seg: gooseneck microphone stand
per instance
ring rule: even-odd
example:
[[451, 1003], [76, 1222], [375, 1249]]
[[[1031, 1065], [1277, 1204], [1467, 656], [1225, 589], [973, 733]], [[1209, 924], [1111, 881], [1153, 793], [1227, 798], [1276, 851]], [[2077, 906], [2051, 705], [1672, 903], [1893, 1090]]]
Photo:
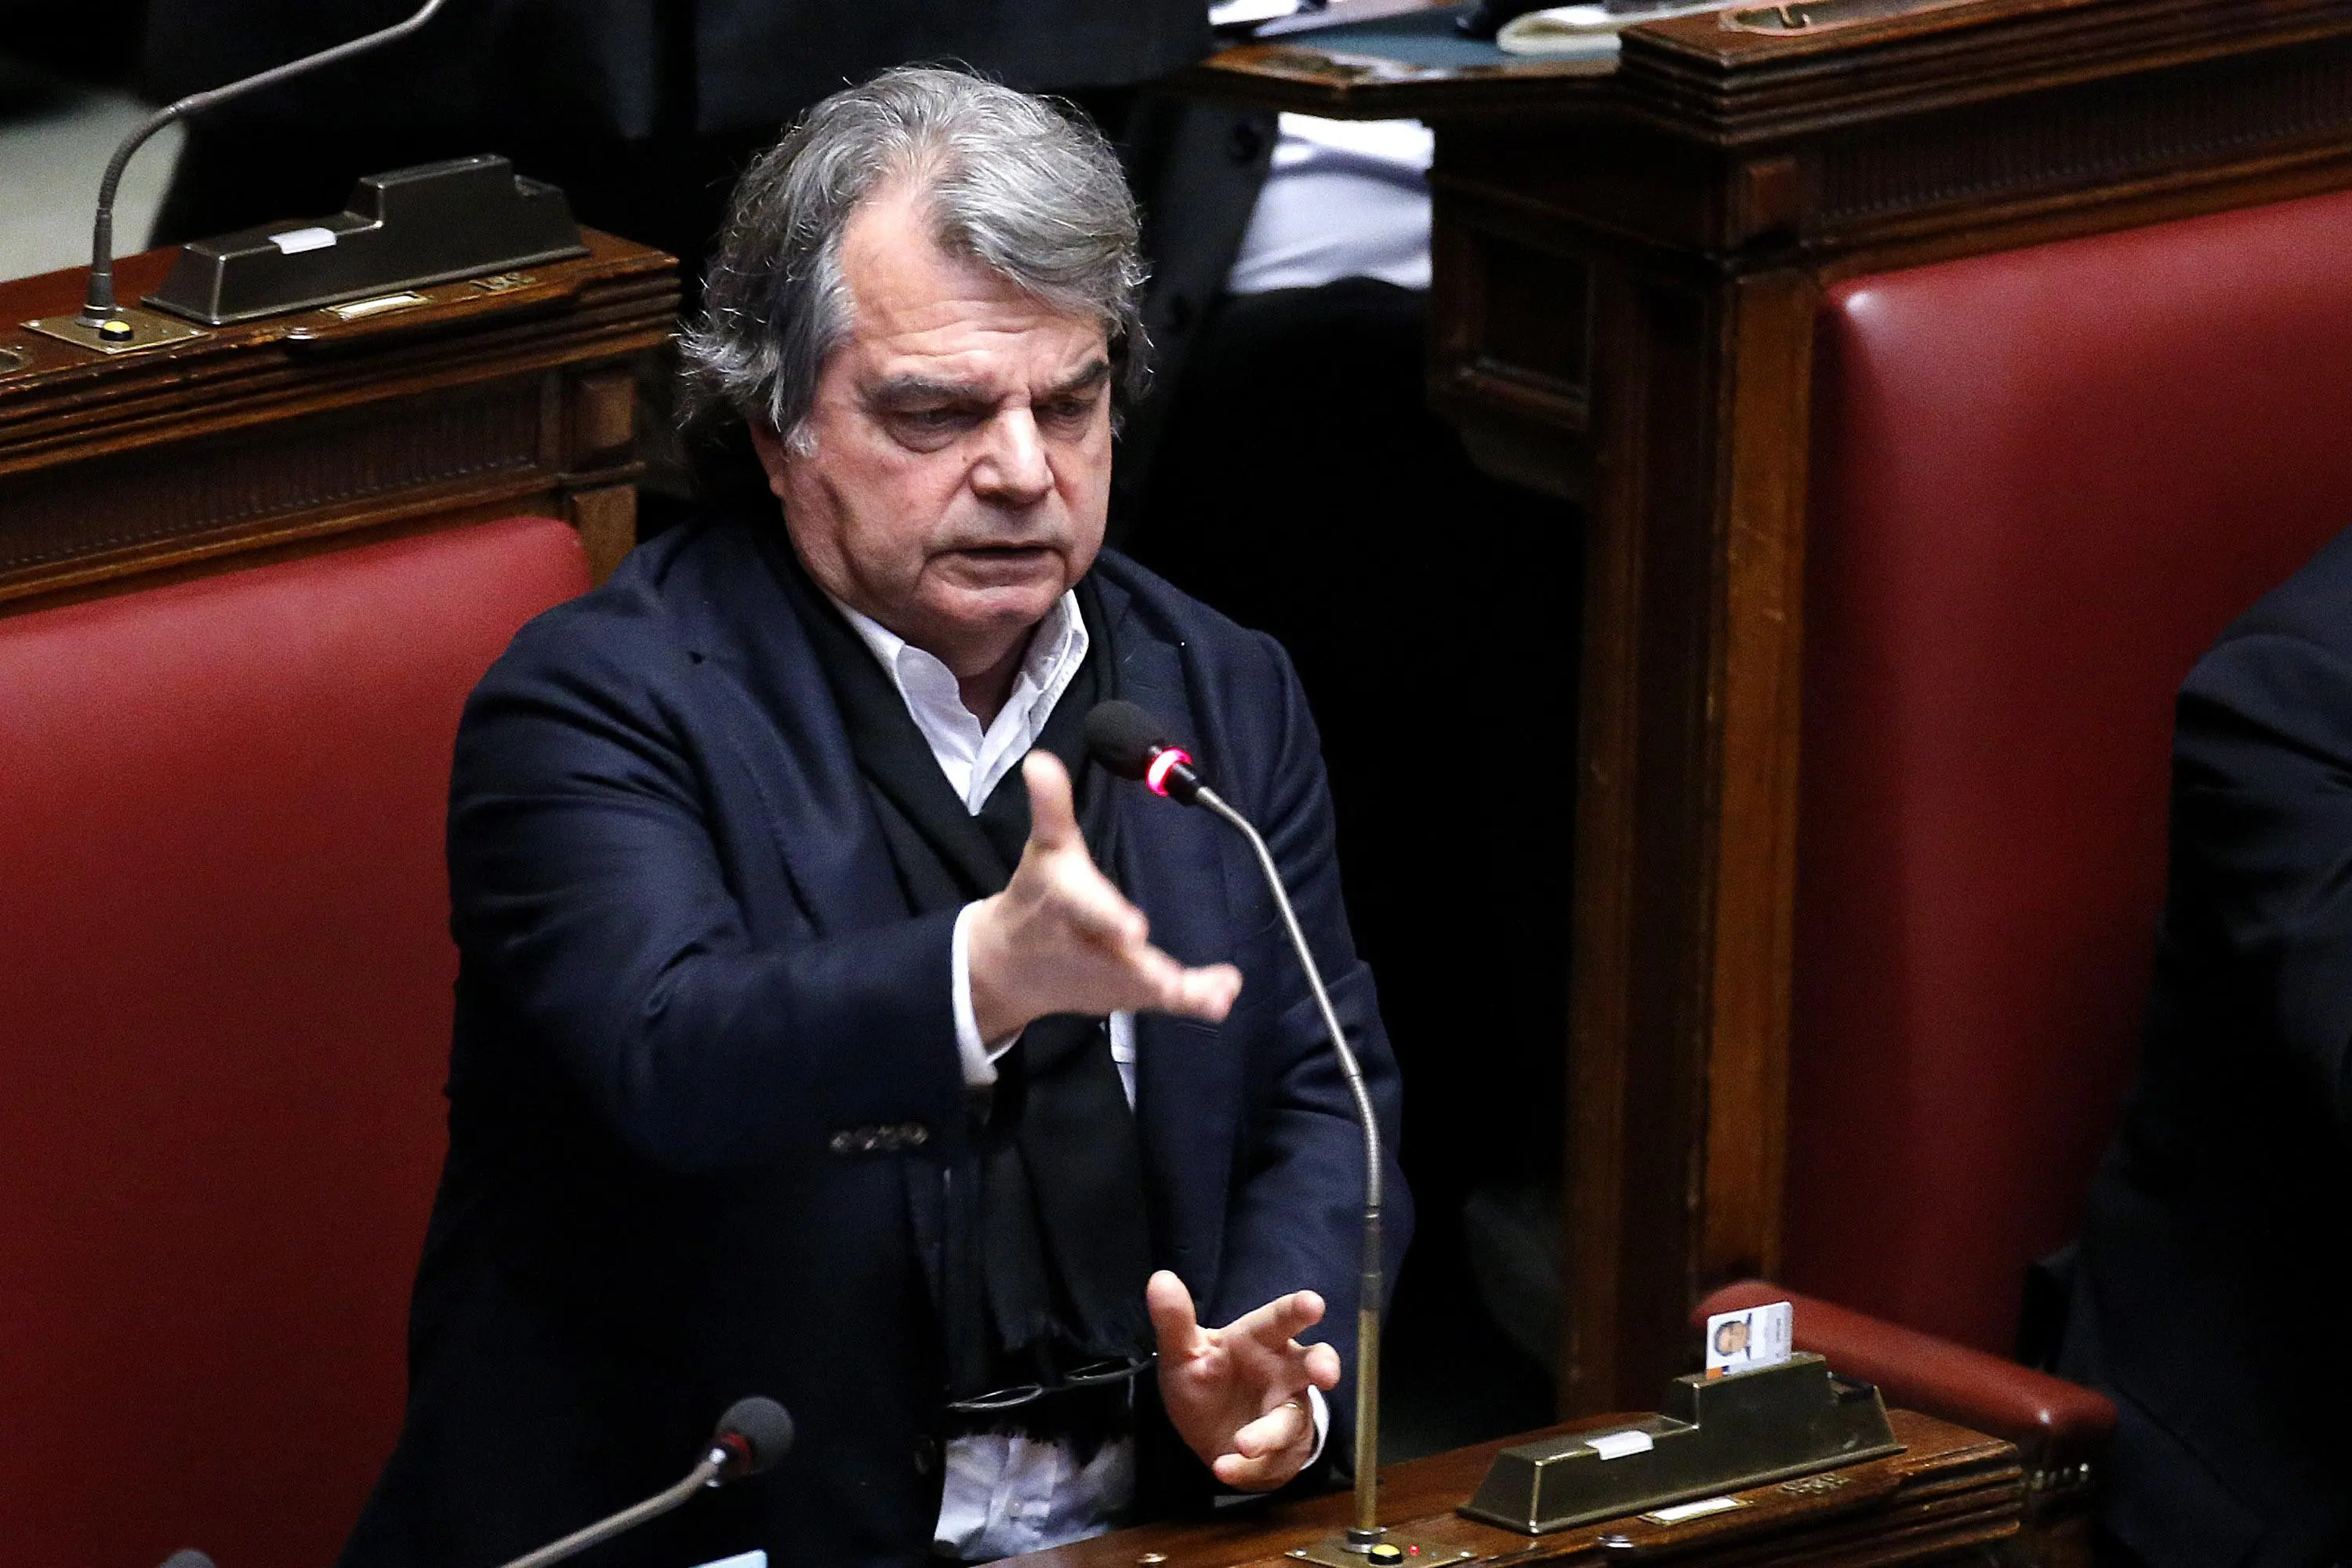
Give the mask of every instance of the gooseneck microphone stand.
[[509, 1563], [504, 1568], [549, 1568], [682, 1506], [701, 1490], [765, 1472], [789, 1450], [793, 1439], [793, 1421], [782, 1406], [760, 1395], [739, 1400], [722, 1416], [703, 1458], [689, 1474], [667, 1489]]
[[[402, 38], [424, 27], [446, 0], [427, 0], [408, 18], [380, 30], [222, 86], [187, 95], [152, 113], [128, 134], [110, 157], [101, 181], [93, 225], [92, 258], [85, 302], [77, 321], [104, 337], [117, 335], [108, 328], [120, 315], [113, 287], [113, 208], [120, 182], [130, 159], [145, 142], [167, 126], [229, 99], [268, 87]], [[123, 337], [131, 335], [125, 326], [115, 330]]]
[[1378, 1477], [1381, 1313], [1383, 1301], [1383, 1152], [1378, 1121], [1365, 1081], [1270, 850], [1255, 826], [1201, 779], [1189, 754], [1171, 742], [1153, 716], [1134, 703], [1116, 700], [1100, 703], [1088, 714], [1085, 730], [1089, 754], [1114, 774], [1140, 781], [1156, 795], [1207, 810], [1241, 834], [1250, 846], [1299, 962], [1349, 1089], [1361, 1133], [1366, 1166], [1366, 1196], [1359, 1300], [1353, 1523], [1340, 1535], [1291, 1554], [1327, 1568], [1401, 1568], [1411, 1556], [1420, 1558], [1414, 1568], [1441, 1568], [1471, 1555], [1459, 1547], [1392, 1537], [1379, 1521]]
[[1377, 1119], [1359, 1062], [1348, 1041], [1270, 850], [1255, 826], [1204, 783], [1192, 791], [1189, 803], [1203, 807], [1239, 832], [1254, 851], [1291, 944], [1299, 960], [1349, 1089], [1362, 1131], [1366, 1168], [1366, 1193], [1359, 1306], [1354, 1477], [1354, 1521], [1346, 1533], [1349, 1548], [1365, 1552], [1385, 1539], [1378, 1516], [1378, 1449], [1381, 1311], [1383, 1297], [1383, 1153]]
[[706, 1487], [718, 1484], [727, 1458], [726, 1451], [715, 1444], [690, 1473], [669, 1489], [509, 1563], [505, 1568], [548, 1568], [682, 1506]]

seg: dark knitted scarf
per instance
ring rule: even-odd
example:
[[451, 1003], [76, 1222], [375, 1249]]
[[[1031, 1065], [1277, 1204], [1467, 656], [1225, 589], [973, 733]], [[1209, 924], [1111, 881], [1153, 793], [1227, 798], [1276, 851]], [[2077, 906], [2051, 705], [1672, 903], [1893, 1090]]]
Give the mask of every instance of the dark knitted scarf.
[[[972, 1097], [966, 1153], [915, 1177], [942, 1183], [939, 1255], [929, 1268], [942, 1331], [948, 1401], [972, 1401], [1028, 1384], [1056, 1390], [1108, 1362], [1139, 1362], [1153, 1346], [1142, 1295], [1150, 1263], [1137, 1124], [1109, 1051], [1107, 1019], [1060, 1014], [1034, 1021], [997, 1063], [997, 1085]], [[912, 913], [944, 911], [1004, 889], [1030, 833], [1029, 798], [1018, 768], [1005, 775], [975, 816], [956, 795], [892, 680], [772, 528], [761, 530], [764, 549], [817, 652]], [[1095, 703], [1116, 695], [1116, 662], [1098, 598], [1089, 579], [1076, 589], [1090, 651], [1055, 706], [1036, 743], [1060, 757], [1074, 782], [1079, 823], [1096, 864], [1115, 877], [1113, 781], [1086, 755], [1082, 722]], [[984, 1412], [966, 1423], [1051, 1431], [1072, 1426], [1055, 1407], [1103, 1409], [1102, 1400], [1045, 1400], [1020, 1414]], [[1106, 1433], [1074, 1432], [1088, 1448]]]

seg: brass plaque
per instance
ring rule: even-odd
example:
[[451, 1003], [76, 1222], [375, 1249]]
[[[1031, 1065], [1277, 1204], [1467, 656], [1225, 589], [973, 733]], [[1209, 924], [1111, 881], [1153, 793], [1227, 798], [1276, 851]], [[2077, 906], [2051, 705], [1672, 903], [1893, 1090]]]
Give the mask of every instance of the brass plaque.
[[142, 352], [209, 335], [204, 330], [151, 311], [129, 307], [118, 309], [109, 321], [129, 328], [126, 332], [104, 332], [83, 323], [78, 315], [44, 318], [21, 323], [29, 331], [110, 356]]

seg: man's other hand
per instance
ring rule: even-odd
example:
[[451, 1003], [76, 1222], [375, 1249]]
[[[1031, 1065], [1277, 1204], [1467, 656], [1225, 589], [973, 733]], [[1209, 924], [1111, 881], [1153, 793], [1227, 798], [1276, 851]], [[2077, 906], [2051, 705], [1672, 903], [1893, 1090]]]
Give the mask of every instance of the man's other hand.
[[1239, 971], [1228, 963], [1191, 970], [1148, 942], [1149, 921], [1093, 864], [1075, 816], [1068, 774], [1051, 752], [1032, 751], [1022, 765], [1032, 807], [1033, 827], [1020, 864], [1003, 892], [981, 902], [968, 931], [968, 957], [973, 1015], [983, 1041], [1002, 1041], [1039, 1017], [1056, 1013], [1102, 1014], [1155, 1009], [1217, 1024], [1227, 1016], [1242, 984]]
[[1221, 1330], [1201, 1327], [1189, 1289], [1175, 1274], [1162, 1269], [1148, 1281], [1147, 1301], [1157, 1337], [1159, 1381], [1164, 1406], [1178, 1433], [1224, 1484], [1249, 1492], [1272, 1489], [1294, 1479], [1315, 1454], [1316, 1431], [1306, 1392], [1310, 1385], [1328, 1393], [1342, 1374], [1338, 1353], [1329, 1344], [1300, 1345], [1294, 1336], [1322, 1320], [1323, 1300], [1312, 1291], [1295, 1291], [1250, 1312]]

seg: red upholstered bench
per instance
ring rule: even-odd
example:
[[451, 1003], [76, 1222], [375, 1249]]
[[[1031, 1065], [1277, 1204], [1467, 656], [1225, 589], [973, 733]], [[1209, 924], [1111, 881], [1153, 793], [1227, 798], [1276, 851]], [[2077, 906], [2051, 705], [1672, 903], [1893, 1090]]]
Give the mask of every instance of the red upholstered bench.
[[[2352, 518], [2352, 194], [2338, 194], [1851, 280], [1824, 302], [1816, 379], [1783, 1276], [1797, 1289], [1954, 1342], [1940, 1352], [1821, 1303], [1798, 1308], [1797, 1339], [1885, 1383], [1892, 1398], [2016, 1436], [2048, 1486], [2076, 1478], [2113, 1412], [2011, 1364], [2026, 1265], [2074, 1235], [2089, 1175], [2115, 1125], [2137, 1058], [2164, 880], [2168, 769], [2174, 690], [2214, 636]], [[1755, 1300], [1747, 1289], [1701, 1307]]]
[[396, 1434], [404, 1397], [405, 1305], [445, 1141], [442, 1099], [456, 957], [447, 934], [442, 826], [455, 729], [465, 695], [525, 619], [588, 585], [578, 539], [560, 522], [519, 519], [399, 539], [0, 618], [0, 1514], [10, 1562], [147, 1568], [181, 1545], [201, 1545], [228, 1568], [320, 1568], [331, 1562]]

